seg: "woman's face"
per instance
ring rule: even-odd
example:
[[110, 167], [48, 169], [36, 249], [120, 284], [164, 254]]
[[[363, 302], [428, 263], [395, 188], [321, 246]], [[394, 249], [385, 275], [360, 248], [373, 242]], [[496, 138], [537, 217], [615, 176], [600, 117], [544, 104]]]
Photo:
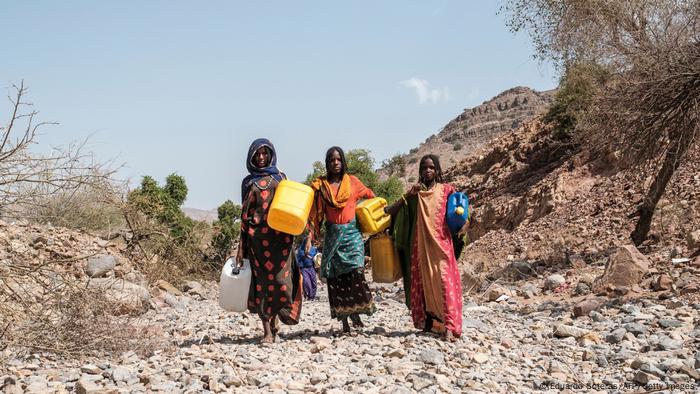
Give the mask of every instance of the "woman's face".
[[253, 164], [259, 168], [263, 168], [268, 167], [271, 159], [271, 153], [268, 147], [260, 147], [255, 153], [253, 157]]
[[330, 156], [329, 161], [329, 170], [332, 175], [337, 175], [341, 173], [342, 171], [342, 162], [341, 157], [338, 151], [333, 151]]
[[420, 175], [423, 182], [427, 183], [431, 183], [434, 181], [436, 174], [435, 166], [433, 160], [429, 158], [425, 158], [427, 159], [423, 160], [420, 166]]

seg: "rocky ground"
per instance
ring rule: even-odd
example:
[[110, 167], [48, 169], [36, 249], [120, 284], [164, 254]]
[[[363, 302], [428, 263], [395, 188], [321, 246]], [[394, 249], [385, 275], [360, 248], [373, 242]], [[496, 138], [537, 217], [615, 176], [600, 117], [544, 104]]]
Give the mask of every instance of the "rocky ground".
[[574, 281], [562, 275], [534, 276], [518, 282], [516, 292], [491, 291], [465, 297], [463, 337], [456, 343], [447, 343], [434, 336], [417, 332], [412, 326], [407, 309], [402, 303], [402, 290], [397, 286], [372, 284], [379, 311], [365, 320], [367, 327], [347, 336], [337, 336], [340, 324], [330, 320], [325, 289], [321, 287], [319, 299], [303, 304], [303, 319], [298, 326], [283, 326], [277, 343], [261, 346], [259, 321], [252, 315], [227, 313], [218, 308], [216, 283], [205, 286], [189, 283], [184, 294], [162, 283], [163, 290], [153, 291], [152, 308], [143, 316], [150, 322], [161, 326], [171, 345], [142, 356], [132, 351], [110, 356], [65, 360], [48, 354], [34, 353], [21, 356], [6, 348], [0, 373], [6, 393], [78, 392], [83, 393], [150, 392], [382, 392], [559, 392], [563, 390], [594, 392], [692, 392], [700, 390], [700, 305], [667, 291], [610, 298], [578, 295]]

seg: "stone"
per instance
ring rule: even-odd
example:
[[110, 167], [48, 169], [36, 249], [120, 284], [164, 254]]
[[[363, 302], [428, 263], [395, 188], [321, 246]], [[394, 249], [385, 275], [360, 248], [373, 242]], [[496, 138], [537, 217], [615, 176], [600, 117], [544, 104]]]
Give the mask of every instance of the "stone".
[[566, 283], [566, 280], [562, 275], [556, 274], [547, 277], [544, 283], [543, 289], [548, 290], [552, 290], [560, 286], [565, 283]]
[[145, 308], [149, 304], [150, 296], [149, 290], [140, 285], [135, 284], [122, 279], [97, 278], [89, 280], [89, 287], [103, 290], [103, 294], [111, 301], [118, 304], [122, 304], [130, 308], [139, 309]]
[[531, 263], [523, 261], [513, 261], [506, 269], [506, 273], [514, 279], [519, 280], [524, 280], [538, 276]]
[[97, 366], [92, 364], [88, 364], [81, 366], [80, 371], [87, 374], [96, 375], [100, 374], [104, 371], [103, 370]]
[[700, 381], [700, 372], [699, 372], [695, 369], [689, 367], [685, 365], [684, 365], [679, 369], [679, 373], [680, 372], [687, 375], [696, 381]]
[[500, 299], [504, 296], [510, 297], [512, 295], [510, 290], [498, 285], [493, 285], [488, 290], [485, 295], [488, 301], [494, 302]]
[[102, 386], [97, 384], [89, 379], [82, 378], [78, 380], [75, 386], [75, 390], [77, 394], [98, 394], [107, 393], [103, 390]]
[[313, 385], [318, 385], [318, 384], [326, 382], [328, 380], [328, 376], [324, 373], [323, 373], [317, 372], [319, 373], [313, 373], [310, 378], [310, 383]]
[[602, 305], [602, 301], [598, 299], [588, 299], [580, 302], [574, 307], [573, 312], [574, 316], [578, 317], [582, 316], [586, 316], [597, 309]]
[[614, 344], [616, 344], [622, 341], [625, 336], [627, 332], [627, 330], [623, 328], [619, 328], [609, 333], [605, 338], [607, 342]]
[[204, 288], [199, 282], [195, 281], [186, 281], [184, 284], [184, 291], [192, 295], [198, 295], [203, 298], [206, 298], [206, 292]]
[[603, 315], [599, 312], [594, 310], [589, 313], [589, 316], [593, 321], [598, 322], [603, 322], [606, 320], [604, 315]]
[[682, 327], [683, 323], [677, 320], [669, 319], [661, 319], [657, 322], [660, 327], [661, 327], [665, 329]]
[[589, 333], [589, 330], [583, 329], [578, 327], [560, 324], [555, 326], [553, 334], [557, 337], [562, 338], [571, 337], [575, 338], [579, 338]]
[[384, 357], [392, 358], [403, 358], [406, 354], [406, 352], [402, 349], [394, 349], [384, 354]]
[[474, 362], [479, 363], [477, 364], [482, 364], [486, 363], [489, 359], [489, 355], [484, 353], [475, 353], [472, 358]]
[[700, 229], [695, 230], [689, 233], [688, 234], [686, 238], [687, 244], [688, 249], [692, 251], [693, 251], [700, 248]]
[[243, 385], [243, 381], [237, 376], [233, 375], [227, 375], [223, 377], [222, 382], [226, 387], [239, 387]]
[[421, 351], [418, 357], [420, 361], [426, 364], [439, 365], [444, 364], [444, 356], [442, 352], [438, 350], [434, 349], [427, 349], [422, 351]]
[[682, 348], [683, 344], [681, 341], [674, 340], [668, 337], [665, 337], [659, 342], [658, 347], [661, 350], [676, 350]]
[[665, 274], [662, 274], [657, 277], [656, 278], [653, 283], [652, 286], [655, 291], [665, 291], [672, 290], [673, 286], [673, 279], [669, 276]]
[[86, 274], [91, 278], [95, 278], [104, 276], [115, 268], [117, 264], [117, 260], [114, 256], [105, 254], [101, 254], [99, 255], [93, 256], [88, 259], [85, 270]]
[[166, 292], [177, 296], [182, 295], [182, 292], [174, 286], [168, 282], [164, 280], [160, 279], [162, 280], [158, 280], [155, 284], [159, 289], [166, 291]]
[[591, 292], [591, 288], [588, 284], [580, 282], [578, 282], [574, 290], [574, 294], [577, 295], [583, 295], [587, 294]]
[[649, 374], [656, 375], [654, 376], [660, 377], [664, 377], [665, 373], [661, 370], [652, 364], [650, 363], [642, 363], [639, 367], [640, 370]]
[[125, 383], [132, 379], [134, 375], [130, 369], [123, 367], [119, 366], [121, 367], [116, 367], [112, 372], [112, 379], [116, 382], [125, 382]]
[[538, 294], [539, 290], [536, 286], [530, 283], [526, 283], [517, 290], [517, 295], [518, 295], [526, 299], [532, 299]]
[[642, 371], [639, 371], [635, 373], [633, 381], [642, 385], [646, 385], [651, 381], [653, 380], [653, 376], [649, 374]]
[[646, 326], [643, 325], [638, 323], [629, 323], [624, 326], [625, 330], [630, 333], [631, 333], [636, 336], [646, 334], [647, 330]]
[[640, 282], [649, 269], [649, 260], [633, 245], [627, 245], [618, 248], [610, 257], [600, 281], [602, 286], [615, 288], [630, 287]]

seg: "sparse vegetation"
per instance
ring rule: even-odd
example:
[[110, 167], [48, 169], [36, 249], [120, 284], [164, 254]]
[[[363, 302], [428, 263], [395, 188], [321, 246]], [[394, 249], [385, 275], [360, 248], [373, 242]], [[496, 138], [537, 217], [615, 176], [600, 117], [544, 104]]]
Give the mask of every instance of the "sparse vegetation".
[[536, 56], [544, 60], [553, 60], [561, 70], [573, 64], [597, 64], [611, 74], [591, 98], [592, 103], [585, 117], [586, 128], [592, 145], [608, 151], [618, 151], [633, 165], [642, 166], [651, 162], [661, 163], [635, 215], [639, 217], [631, 238], [637, 246], [646, 240], [657, 204], [678, 167], [690, 149], [697, 147], [700, 136], [700, 89], [698, 85], [700, 78], [700, 0], [685, 1], [671, 0], [654, 1], [628, 0], [623, 1], [603, 0], [587, 1], [511, 0], [504, 8], [511, 18], [509, 24], [513, 31], [525, 30], [530, 34], [536, 49]]
[[208, 224], [192, 220], [182, 212], [181, 205], [186, 198], [187, 188], [184, 178], [173, 173], [166, 178], [166, 184], [162, 188], [151, 176], [145, 176], [142, 181], [140, 187], [129, 193], [124, 209], [124, 215], [129, 229], [132, 234], [131, 243], [133, 249], [137, 249], [143, 256], [141, 269], [151, 282], [162, 278], [174, 284], [182, 282], [184, 277], [191, 275], [201, 275], [209, 273], [214, 266], [207, 262], [207, 249], [210, 245], [211, 229]]
[[462, 145], [462, 144], [458, 142], [453, 145], [453, 151], [457, 151], [461, 150], [463, 146]]
[[593, 98], [609, 76], [608, 72], [601, 66], [594, 64], [574, 63], [567, 66], [563, 75], [552, 105], [543, 117], [544, 122], [555, 123], [553, 134], [554, 139], [562, 140], [571, 138], [580, 120], [590, 108]]
[[214, 231], [214, 235], [212, 239], [212, 246], [217, 257], [223, 262], [231, 253], [231, 248], [236, 240], [237, 241], [240, 235], [240, 224], [241, 206], [236, 204], [227, 199], [222, 205], [217, 208], [218, 219], [213, 225]]

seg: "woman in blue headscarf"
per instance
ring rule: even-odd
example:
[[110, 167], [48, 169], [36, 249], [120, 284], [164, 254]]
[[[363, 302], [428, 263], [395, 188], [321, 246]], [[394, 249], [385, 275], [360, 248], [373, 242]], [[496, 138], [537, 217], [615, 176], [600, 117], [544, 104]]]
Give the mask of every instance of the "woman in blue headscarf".
[[248, 152], [246, 164], [249, 174], [244, 179], [241, 186], [242, 197], [241, 234], [237, 257], [239, 262], [244, 258], [249, 259], [253, 273], [249, 292], [248, 307], [250, 312], [258, 314], [262, 321], [264, 333], [262, 343], [273, 343], [278, 330], [277, 317], [285, 324], [297, 324], [301, 313], [301, 276], [295, 258], [292, 235], [276, 231], [267, 225], [267, 215], [276, 189], [280, 181], [287, 177], [276, 168], [276, 152], [271, 142], [266, 139], [256, 139], [251, 145]]

